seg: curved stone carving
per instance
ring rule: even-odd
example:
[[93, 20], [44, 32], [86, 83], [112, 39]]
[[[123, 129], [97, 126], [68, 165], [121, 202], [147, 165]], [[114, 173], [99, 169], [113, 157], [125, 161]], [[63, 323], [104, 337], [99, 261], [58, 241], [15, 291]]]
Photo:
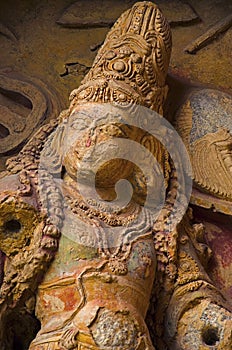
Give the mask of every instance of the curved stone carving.
[[9, 74], [2, 72], [0, 74], [0, 88], [1, 104], [0, 108], [1, 112], [0, 121], [0, 132], [1, 136], [0, 155], [8, 155], [13, 153], [29, 139], [32, 135], [33, 131], [39, 127], [45, 119], [57, 116], [61, 108], [60, 103], [52, 92], [47, 90], [46, 86], [43, 86], [42, 82], [38, 82], [38, 86], [35, 82], [29, 81], [24, 77], [22, 77], [14, 73]]
[[131, 10], [124, 13], [115, 24], [107, 36], [104, 44], [99, 50], [91, 69], [82, 82], [81, 87], [71, 93], [72, 104], [71, 102], [71, 110], [76, 103], [89, 102], [115, 102], [123, 105], [124, 104], [133, 102], [150, 108], [162, 114], [162, 108], [167, 92], [167, 88], [165, 82], [171, 51], [171, 36], [168, 24], [159, 9], [150, 7], [145, 4], [142, 6], [135, 5]]
[[[232, 200], [232, 171], [231, 173], [232, 165], [232, 136], [229, 131], [223, 129], [219, 129], [219, 131], [213, 134], [208, 134], [201, 139], [195, 142], [193, 146], [193, 152], [192, 162], [194, 166], [195, 179], [196, 183], [203, 188], [212, 192], [216, 195], [225, 199]], [[208, 155], [211, 154], [210, 161]], [[220, 169], [220, 173], [218, 173], [218, 169]], [[199, 165], [199, 159], [201, 160]], [[204, 163], [204, 167], [202, 166]], [[208, 180], [206, 183], [206, 179]]]
[[[202, 89], [193, 92], [189, 95], [186, 102], [181, 107], [177, 113], [175, 125], [190, 153], [193, 169], [195, 183], [198, 188], [203, 191], [221, 199], [228, 201], [232, 201], [232, 179], [231, 175], [232, 163], [232, 155], [231, 151], [232, 147], [232, 128], [231, 123], [232, 101], [230, 95], [216, 90], [208, 89]], [[220, 211], [224, 212], [223, 204], [216, 206]]]

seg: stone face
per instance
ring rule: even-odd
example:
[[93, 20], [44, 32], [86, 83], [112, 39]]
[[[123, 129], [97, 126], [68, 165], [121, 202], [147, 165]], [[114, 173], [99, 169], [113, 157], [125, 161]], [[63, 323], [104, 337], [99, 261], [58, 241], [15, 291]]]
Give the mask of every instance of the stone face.
[[[98, 47], [103, 41], [107, 32], [108, 28], [94, 28], [86, 30], [75, 28], [63, 28], [55, 22], [66, 12], [72, 13], [71, 7], [79, 6], [81, 18], [86, 18], [89, 14], [87, 3], [92, 5], [91, 15], [98, 11], [93, 1], [84, 2], [80, 1], [74, 3], [70, 0], [57, 0], [55, 6], [52, 1], [38, 4], [34, 6], [27, 0], [16, 3], [11, 0], [1, 4], [0, 27], [1, 60], [0, 64], [2, 73], [19, 78], [35, 86], [53, 105], [54, 101], [54, 113], [59, 112], [68, 105], [68, 96], [70, 91], [78, 86], [86, 73], [85, 67], [91, 67], [96, 51], [91, 51], [90, 47]], [[164, 1], [157, 2], [173, 27], [172, 32], [174, 42], [170, 67], [170, 71], [175, 77], [186, 78], [193, 82], [197, 81], [204, 84], [211, 84], [227, 89], [231, 88], [230, 52], [231, 34], [230, 29], [211, 44], [198, 52], [196, 56], [187, 54], [183, 52], [184, 47], [207, 30], [213, 24], [227, 16], [231, 8], [231, 1], [223, 0], [222, 6], [215, 0], [210, 2], [206, 0], [200, 2], [192, 0], [188, 2]], [[113, 22], [117, 19], [117, 16], [132, 5], [134, 1], [119, 1], [115, 2], [102, 1], [107, 14]], [[4, 163], [8, 155], [0, 157], [0, 167], [4, 170]], [[8, 128], [2, 123], [0, 134], [6, 135]], [[21, 146], [19, 141], [18, 147], [9, 152], [16, 154]], [[95, 23], [99, 19], [104, 11], [101, 11], [100, 15], [95, 14]], [[23, 139], [20, 131], [13, 137]], [[45, 119], [55, 115], [49, 112], [45, 117]], [[194, 19], [198, 15], [202, 22]], [[32, 125], [34, 131], [38, 126]], [[10, 109], [3, 103], [3, 107]], [[23, 22], [19, 19], [23, 18]]]

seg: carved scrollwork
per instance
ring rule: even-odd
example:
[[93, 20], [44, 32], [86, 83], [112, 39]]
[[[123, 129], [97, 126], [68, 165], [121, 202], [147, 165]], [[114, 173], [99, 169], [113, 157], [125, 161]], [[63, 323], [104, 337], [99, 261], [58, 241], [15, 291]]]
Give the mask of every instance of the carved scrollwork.
[[193, 170], [193, 176], [196, 187], [205, 192], [224, 200], [232, 201], [232, 131], [231, 122], [232, 100], [230, 95], [216, 90], [208, 89], [203, 89], [198, 91], [192, 92], [178, 112], [176, 116], [175, 125], [183, 140], [190, 154]]
[[[229, 130], [219, 129], [215, 134], [208, 134], [193, 143], [192, 148], [192, 159], [195, 181], [197, 185], [205, 190], [210, 192], [219, 197], [232, 201], [232, 135]], [[209, 159], [209, 153], [211, 156]]]
[[0, 99], [1, 103], [0, 108], [0, 135], [1, 140], [0, 149], [0, 155], [11, 155], [29, 140], [35, 130], [43, 123], [45, 119], [57, 116], [62, 107], [54, 93], [50, 89], [49, 91], [41, 81], [29, 81], [27, 78], [15, 73], [0, 72]]
[[167, 87], [165, 81], [171, 50], [171, 36], [168, 23], [164, 18], [161, 12], [155, 5], [147, 6], [148, 2], [143, 4], [138, 4], [133, 6], [132, 10], [123, 14], [115, 24], [107, 36], [104, 44], [99, 50], [91, 69], [84, 79], [79, 89], [73, 91], [71, 95], [71, 109], [76, 103], [87, 102], [115, 102], [120, 104], [137, 103], [151, 108], [161, 114], [163, 113], [163, 105], [167, 92]]

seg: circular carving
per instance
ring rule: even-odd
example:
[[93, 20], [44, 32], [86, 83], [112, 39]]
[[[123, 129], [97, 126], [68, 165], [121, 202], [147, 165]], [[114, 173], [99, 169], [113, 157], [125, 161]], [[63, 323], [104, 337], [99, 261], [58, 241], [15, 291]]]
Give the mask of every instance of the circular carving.
[[128, 314], [123, 314], [119, 312], [115, 313], [111, 311], [104, 311], [100, 316], [95, 329], [93, 331], [93, 337], [97, 345], [105, 349], [113, 349], [119, 347], [125, 349], [135, 349], [136, 341], [137, 340], [138, 332], [136, 325], [132, 319], [130, 318]]
[[0, 72], [0, 151], [0, 155], [11, 155], [29, 139], [34, 131], [35, 131], [47, 117], [51, 118], [58, 115], [61, 109], [61, 105], [55, 94], [43, 84], [41, 80], [30, 81], [26, 78], [16, 73], [9, 73]]
[[39, 219], [35, 209], [30, 205], [13, 198], [11, 200], [0, 203], [0, 209], [1, 213], [0, 218], [0, 250], [8, 256], [17, 252], [22, 248], [26, 246], [32, 237], [34, 232], [35, 227], [39, 224]]
[[114, 58], [116, 55], [116, 53], [115, 52], [111, 50], [112, 51], [107, 52], [105, 56], [106, 58], [106, 59], [110, 60]]
[[10, 107], [3, 105], [0, 106], [1, 113], [0, 120], [2, 127], [0, 127], [8, 130], [7, 134], [1, 141], [0, 150], [0, 154], [6, 154], [17, 147], [30, 136], [34, 128], [46, 117], [47, 103], [46, 98], [36, 86], [32, 83], [14, 78], [1, 74], [0, 77], [0, 84], [1, 94], [3, 97], [3, 101], [9, 101]]
[[117, 70], [115, 71], [121, 72], [125, 70], [125, 64], [124, 62], [120, 60], [121, 61], [116, 61], [113, 65], [113, 69]]

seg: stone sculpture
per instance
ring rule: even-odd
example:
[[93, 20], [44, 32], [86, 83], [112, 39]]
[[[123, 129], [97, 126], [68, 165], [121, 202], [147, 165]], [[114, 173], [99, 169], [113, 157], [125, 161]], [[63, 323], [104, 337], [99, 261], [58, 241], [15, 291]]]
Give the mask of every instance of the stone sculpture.
[[[2, 174], [0, 189], [0, 220], [1, 280], [0, 318], [2, 326], [0, 332], [1, 348], [9, 350], [19, 341], [22, 349], [38, 350], [57, 349], [138, 349], [211, 349], [230, 349], [232, 340], [231, 335], [232, 318], [228, 302], [214, 285], [205, 270], [211, 252], [204, 241], [204, 225], [195, 224], [190, 208], [182, 218], [173, 215], [173, 208], [177, 199], [178, 185], [177, 172], [168, 152], [159, 141], [147, 132], [119, 121], [96, 125], [90, 129], [90, 118], [104, 117], [104, 105], [109, 104], [118, 107], [124, 117], [125, 107], [139, 105], [150, 109], [162, 115], [168, 88], [165, 83], [171, 51], [171, 35], [169, 25], [156, 5], [150, 2], [142, 2], [136, 4], [122, 15], [110, 31], [91, 68], [79, 88], [71, 93], [71, 101], [69, 109], [61, 113], [59, 118], [42, 127], [19, 153], [7, 162], [7, 171]], [[115, 159], [101, 168], [96, 177], [96, 190], [106, 202], [115, 198], [114, 184], [122, 177], [131, 180], [134, 191], [131, 201], [123, 210], [115, 208], [109, 212], [108, 208], [86, 200], [79, 189], [76, 177], [79, 167], [88, 150], [112, 138], [130, 139], [144, 145], [158, 161], [164, 179], [166, 192], [165, 203], [155, 222], [151, 224], [143, 208], [146, 189], [141, 171], [125, 160]], [[33, 341], [29, 343], [35, 335], [31, 334], [24, 336], [24, 330], [30, 327], [31, 315], [34, 309], [42, 327]], [[110, 246], [104, 244], [104, 230], [117, 227], [119, 244]], [[22, 330], [16, 323], [13, 328], [14, 336], [7, 330], [12, 319], [26, 322]], [[100, 235], [97, 236], [80, 230], [82, 221]], [[66, 232], [72, 229], [75, 219], [79, 219], [73, 230], [80, 240], [75, 242]], [[71, 209], [69, 227], [66, 220], [67, 206]], [[75, 139], [75, 128], [80, 128], [82, 137]], [[80, 118], [87, 117], [84, 129]], [[87, 241], [97, 237], [97, 244]], [[149, 315], [145, 323], [146, 314], [150, 304]], [[183, 204], [185, 199], [181, 197], [179, 205]]]

